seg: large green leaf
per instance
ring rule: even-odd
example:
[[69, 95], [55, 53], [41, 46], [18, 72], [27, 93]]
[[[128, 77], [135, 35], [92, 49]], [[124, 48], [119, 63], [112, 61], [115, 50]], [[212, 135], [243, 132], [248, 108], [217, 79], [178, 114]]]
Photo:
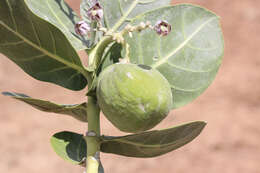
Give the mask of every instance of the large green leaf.
[[[53, 149], [56, 153], [59, 156], [66, 161], [67, 161], [73, 164], [85, 166], [85, 161], [87, 150], [87, 146], [85, 141], [83, 137], [83, 135], [72, 132], [64, 131], [55, 134], [52, 136], [50, 141]], [[102, 164], [101, 161], [98, 169], [98, 173], [104, 173], [104, 169]]]
[[16, 93], [12, 92], [4, 92], [1, 94], [8, 96], [10, 96], [16, 99], [24, 102], [30, 105], [39, 110], [47, 112], [62, 114], [69, 115], [75, 118], [80, 121], [87, 122], [87, 113], [86, 109], [87, 105], [86, 103], [69, 105], [63, 105], [54, 103], [47, 101], [36, 99], [30, 97], [24, 94]]
[[119, 29], [123, 26], [130, 21], [136, 16], [140, 14], [156, 8], [158, 8], [162, 6], [169, 5], [171, 2], [171, 0], [100, 0], [101, 4], [104, 9], [104, 18], [106, 26], [109, 30], [113, 32], [118, 30]]
[[0, 52], [2, 53], [22, 68], [28, 74], [37, 79], [42, 81], [51, 82], [72, 90], [79, 90], [84, 88], [87, 83], [86, 78], [83, 76], [86, 72], [76, 52], [62, 32], [53, 25], [36, 16], [28, 9], [23, 0], [1, 0], [0, 3]]
[[173, 108], [177, 108], [190, 102], [200, 95], [211, 83], [214, 79], [221, 63], [224, 49], [222, 33], [219, 22], [219, 18], [214, 14], [206, 9], [188, 4], [180, 4], [182, 5], [171, 6], [158, 9], [148, 12], [135, 18], [132, 23], [133, 25], [138, 24], [143, 21], [150, 21], [154, 26], [158, 20], [167, 20], [172, 26], [172, 32], [167, 36], [163, 37], [148, 29], [139, 33], [134, 33], [132, 38], [126, 35], [125, 38], [130, 47], [130, 60], [132, 63], [148, 65], [160, 71], [170, 83], [172, 90], [174, 103]]
[[90, 46], [89, 44], [88, 38], [83, 37], [76, 34], [74, 28], [75, 25], [80, 19], [77, 15], [68, 5], [64, 0], [36, 0], [38, 1], [32, 0], [25, 0], [26, 4], [33, 13], [44, 20], [49, 22], [54, 25], [62, 31], [73, 46], [76, 50], [81, 50], [86, 48]]
[[145, 132], [137, 134], [130, 135], [119, 137], [104, 137], [101, 147], [101, 151], [107, 153], [111, 153], [131, 157], [139, 157], [143, 158], [152, 157], [156, 157], [174, 150], [188, 143], [200, 134], [202, 130], [206, 124], [205, 122], [194, 122], [178, 126], [163, 130], [157, 130]]
[[52, 136], [50, 141], [52, 147], [57, 154], [59, 156], [63, 159], [70, 162], [74, 164], [81, 164], [81, 163], [84, 159], [86, 157], [86, 153], [87, 149], [86, 143], [82, 135], [76, 133], [65, 131], [57, 133], [56, 134]]

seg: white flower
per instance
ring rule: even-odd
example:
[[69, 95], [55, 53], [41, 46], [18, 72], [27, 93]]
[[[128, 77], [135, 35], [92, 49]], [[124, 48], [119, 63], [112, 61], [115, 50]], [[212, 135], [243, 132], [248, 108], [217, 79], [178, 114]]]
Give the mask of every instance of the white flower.
[[164, 20], [159, 20], [161, 21], [158, 21], [154, 27], [154, 29], [157, 33], [158, 34], [162, 36], [166, 36], [170, 33], [172, 28], [171, 27], [171, 26], [168, 22]]
[[87, 11], [87, 15], [91, 20], [100, 21], [103, 17], [103, 10], [99, 2], [96, 2], [95, 5], [94, 5]]
[[85, 21], [81, 21], [77, 23], [76, 22], [75, 28], [75, 32], [79, 35], [83, 36], [87, 34], [89, 31], [90, 33], [90, 27]]

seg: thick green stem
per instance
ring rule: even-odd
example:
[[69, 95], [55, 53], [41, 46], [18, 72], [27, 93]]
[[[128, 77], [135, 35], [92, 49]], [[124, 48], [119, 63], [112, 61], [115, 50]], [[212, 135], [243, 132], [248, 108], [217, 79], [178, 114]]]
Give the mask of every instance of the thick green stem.
[[102, 56], [104, 52], [104, 51], [109, 44], [113, 42], [113, 40], [112, 36], [106, 36], [102, 38], [102, 39], [95, 47], [90, 53], [88, 59], [89, 59], [89, 63], [88, 63], [91, 68], [96, 69], [99, 64], [101, 61]]
[[100, 150], [100, 143], [99, 139], [100, 133], [100, 109], [97, 103], [97, 102], [96, 98], [92, 96], [88, 96], [88, 104], [87, 108], [88, 122], [88, 130], [86, 138], [87, 146], [87, 173], [98, 173], [98, 169], [99, 161], [96, 157], [98, 154]]

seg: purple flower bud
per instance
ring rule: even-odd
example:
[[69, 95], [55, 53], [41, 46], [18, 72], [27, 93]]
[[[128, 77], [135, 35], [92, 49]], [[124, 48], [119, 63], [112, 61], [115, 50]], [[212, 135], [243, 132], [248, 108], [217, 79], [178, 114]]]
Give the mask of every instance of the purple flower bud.
[[87, 12], [87, 16], [92, 20], [98, 21], [102, 19], [103, 17], [103, 10], [99, 2], [96, 1], [95, 5], [92, 6]]
[[157, 33], [158, 34], [161, 36], [167, 36], [171, 31], [171, 26], [168, 22], [164, 20], [159, 20], [161, 21], [158, 21], [154, 27], [154, 29]]
[[87, 34], [90, 30], [90, 26], [84, 21], [79, 21], [81, 22], [76, 23], [75, 28], [75, 32], [79, 35], [83, 36]]

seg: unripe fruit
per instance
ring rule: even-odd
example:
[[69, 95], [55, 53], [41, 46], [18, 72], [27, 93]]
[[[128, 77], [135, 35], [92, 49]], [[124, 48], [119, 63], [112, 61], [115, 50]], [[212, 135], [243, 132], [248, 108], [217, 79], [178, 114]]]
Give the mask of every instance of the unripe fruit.
[[99, 106], [109, 121], [116, 127], [122, 131], [127, 132], [139, 132], [151, 129], [167, 116], [172, 106], [172, 93], [168, 82], [160, 72], [148, 66], [131, 64], [116, 63], [106, 68], [100, 75], [98, 79], [97, 90], [97, 97]]

